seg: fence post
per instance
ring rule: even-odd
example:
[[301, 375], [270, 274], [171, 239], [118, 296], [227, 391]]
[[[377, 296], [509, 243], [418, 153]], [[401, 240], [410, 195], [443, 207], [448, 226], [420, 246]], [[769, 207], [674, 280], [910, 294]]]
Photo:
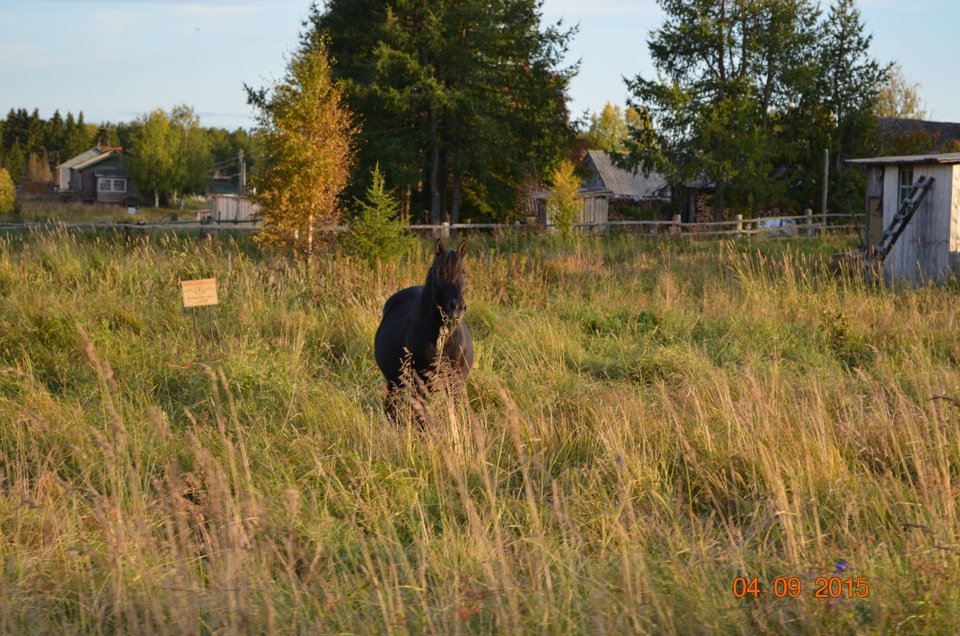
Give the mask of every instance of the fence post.
[[677, 235], [681, 235], [681, 215], [676, 213], [673, 217], [673, 225], [670, 230]]
[[440, 232], [441, 238], [449, 238], [450, 234], [450, 223], [444, 220], [441, 224], [441, 228]]
[[735, 221], [736, 237], [738, 238], [742, 237], [743, 225], [743, 218], [742, 214], [737, 214], [735, 217]]
[[805, 216], [805, 224], [807, 228], [806, 234], [809, 236], [813, 236], [814, 232], [812, 228], [813, 220], [813, 212], [811, 208], [807, 208], [804, 212]]

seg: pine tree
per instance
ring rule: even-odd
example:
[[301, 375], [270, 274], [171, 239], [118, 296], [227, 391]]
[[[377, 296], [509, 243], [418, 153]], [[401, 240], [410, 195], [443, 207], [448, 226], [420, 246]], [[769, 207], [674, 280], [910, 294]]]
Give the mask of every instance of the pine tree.
[[358, 212], [351, 225], [351, 230], [347, 238], [349, 251], [372, 265], [378, 260], [395, 258], [407, 252], [416, 242], [404, 229], [399, 214], [399, 203], [391, 191], [386, 188], [384, 178], [377, 165], [371, 174], [372, 179], [364, 200], [354, 199]]
[[388, 5], [380, 0], [328, 0], [321, 9], [313, 7], [302, 46], [309, 49], [319, 33], [329, 37], [334, 73], [353, 109], [365, 124], [357, 169], [366, 175], [378, 163], [387, 181], [399, 189], [406, 208], [426, 210], [431, 221], [438, 224], [448, 210], [452, 221], [457, 223], [464, 201], [492, 200], [495, 214], [506, 215], [511, 207], [514, 186], [525, 173], [554, 166], [573, 137], [566, 106], [566, 89], [577, 67], [559, 68], [572, 32], [541, 24], [541, 0], [398, 0]]

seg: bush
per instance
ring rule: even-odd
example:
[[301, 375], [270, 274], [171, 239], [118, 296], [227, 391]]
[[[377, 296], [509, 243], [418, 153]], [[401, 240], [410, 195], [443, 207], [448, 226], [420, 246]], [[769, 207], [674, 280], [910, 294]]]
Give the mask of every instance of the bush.
[[14, 212], [16, 201], [16, 192], [14, 184], [7, 170], [0, 167], [0, 214], [9, 214]]
[[379, 260], [386, 260], [396, 258], [407, 252], [414, 244], [414, 239], [405, 231], [398, 215], [399, 205], [395, 197], [385, 186], [384, 179], [377, 165], [372, 172], [372, 182], [367, 191], [365, 200], [354, 199], [359, 211], [351, 226], [351, 230], [347, 237], [347, 250], [371, 264]]

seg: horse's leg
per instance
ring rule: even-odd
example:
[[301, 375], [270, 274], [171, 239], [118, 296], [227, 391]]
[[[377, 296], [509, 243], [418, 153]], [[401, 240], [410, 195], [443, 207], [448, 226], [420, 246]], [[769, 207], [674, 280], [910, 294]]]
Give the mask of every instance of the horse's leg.
[[427, 397], [429, 390], [426, 383], [422, 377], [418, 372], [411, 368], [402, 380], [405, 389], [404, 396], [412, 411], [412, 420], [421, 429], [428, 423], [433, 422], [433, 416], [427, 403]]
[[388, 383], [387, 392], [384, 402], [385, 411], [389, 419], [397, 425], [402, 424], [407, 417], [421, 429], [427, 421], [433, 420], [426, 405], [426, 395], [423, 382], [418, 375], [414, 374], [412, 381], [402, 377], [399, 384]]

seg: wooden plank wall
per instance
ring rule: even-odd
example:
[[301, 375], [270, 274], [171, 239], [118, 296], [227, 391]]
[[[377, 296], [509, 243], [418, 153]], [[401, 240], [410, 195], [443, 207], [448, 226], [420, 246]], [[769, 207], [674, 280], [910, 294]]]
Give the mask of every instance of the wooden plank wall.
[[[882, 208], [884, 173], [884, 167], [871, 165], [867, 167], [866, 188], [866, 195], [865, 226], [864, 236], [869, 245], [875, 245], [881, 241], [883, 226]], [[871, 202], [875, 198], [881, 203], [880, 215], [871, 214]]]
[[949, 225], [950, 229], [949, 257], [948, 258], [950, 268], [954, 272], [960, 272], [960, 165], [952, 165], [952, 191], [950, 219]]
[[[933, 177], [935, 181], [913, 219], [907, 226], [884, 263], [884, 276], [886, 280], [908, 281], [915, 284], [923, 284], [928, 281], [942, 278], [949, 273], [950, 230], [953, 186], [953, 166], [936, 164], [912, 165], [914, 182], [921, 176]], [[888, 227], [899, 208], [899, 165], [886, 166], [883, 187], [884, 215], [884, 227]]]

